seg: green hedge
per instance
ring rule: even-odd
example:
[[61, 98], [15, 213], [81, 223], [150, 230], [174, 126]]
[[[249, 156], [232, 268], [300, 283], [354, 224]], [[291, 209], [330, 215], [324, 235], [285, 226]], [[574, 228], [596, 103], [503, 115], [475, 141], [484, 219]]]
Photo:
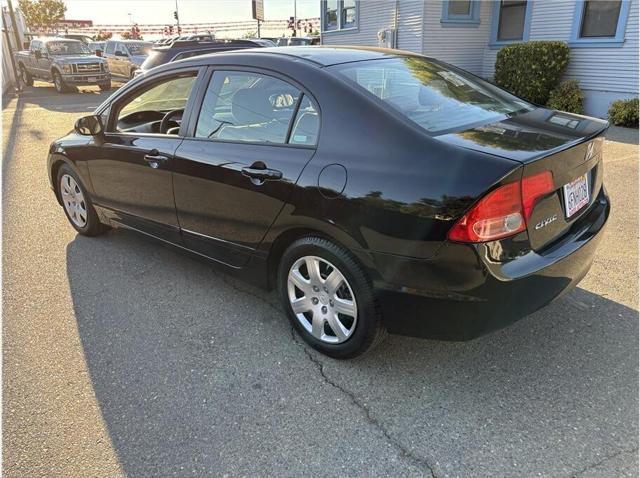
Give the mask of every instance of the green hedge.
[[580, 88], [577, 80], [567, 80], [560, 83], [556, 88], [551, 91], [549, 100], [547, 106], [553, 109], [580, 114], [584, 113], [584, 109], [583, 105], [584, 101], [584, 95]]
[[557, 86], [568, 65], [570, 57], [570, 49], [566, 43], [558, 41], [531, 41], [506, 46], [499, 51], [496, 59], [494, 80], [498, 85], [527, 100], [542, 105], [547, 103], [552, 89]]
[[619, 126], [638, 127], [639, 119], [639, 100], [636, 98], [632, 99], [614, 101], [611, 105], [608, 112], [608, 117], [611, 123]]

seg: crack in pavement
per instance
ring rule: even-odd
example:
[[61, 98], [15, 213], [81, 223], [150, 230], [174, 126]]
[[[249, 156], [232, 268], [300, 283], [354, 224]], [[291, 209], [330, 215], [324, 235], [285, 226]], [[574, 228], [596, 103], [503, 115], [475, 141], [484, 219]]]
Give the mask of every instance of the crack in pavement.
[[[428, 471], [432, 478], [437, 478], [432, 465], [426, 460], [414, 454], [393, 437], [372, 414], [369, 408], [364, 405], [357, 397], [356, 395], [334, 381], [327, 376], [324, 370], [324, 365], [321, 361], [314, 357], [305, 344], [298, 340], [295, 329], [291, 327], [291, 333], [292, 341], [299, 347], [300, 347], [311, 363], [314, 364], [324, 382], [348, 397], [352, 403], [362, 412], [368, 423], [375, 427], [396, 450], [398, 450], [400, 456], [411, 461], [421, 469]], [[241, 294], [248, 296], [261, 302], [280, 314], [284, 314], [284, 311], [270, 301], [251, 292], [236, 284], [235, 280], [223, 274], [215, 274], [222, 282]]]
[[620, 450], [616, 452], [606, 456], [599, 461], [586, 467], [579, 471], [575, 472], [571, 475], [570, 474], [571, 478], [576, 478], [585, 473], [600, 466], [609, 461], [623, 454], [637, 452], [639, 447], [634, 447], [636, 448]]
[[305, 344], [298, 340], [295, 329], [292, 326], [291, 333], [293, 342], [302, 349], [307, 357], [316, 367], [325, 383], [330, 385], [348, 397], [351, 401], [363, 414], [369, 424], [373, 425], [376, 429], [382, 433], [386, 440], [398, 450], [401, 457], [409, 459], [420, 468], [429, 472], [432, 478], [437, 478], [432, 465], [426, 460], [414, 454], [393, 437], [377, 419], [372, 415], [371, 410], [360, 401], [355, 394], [345, 388], [332, 380], [325, 372], [323, 362], [314, 357]]

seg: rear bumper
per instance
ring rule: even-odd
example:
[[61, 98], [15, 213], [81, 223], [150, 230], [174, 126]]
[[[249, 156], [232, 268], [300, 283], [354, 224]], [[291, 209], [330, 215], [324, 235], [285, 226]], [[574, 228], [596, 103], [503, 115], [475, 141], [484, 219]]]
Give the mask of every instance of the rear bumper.
[[72, 84], [93, 85], [105, 83], [111, 81], [111, 75], [108, 73], [97, 73], [93, 75], [91, 74], [84, 74], [62, 75], [63, 81], [67, 84]]
[[383, 279], [376, 287], [386, 326], [390, 333], [447, 340], [469, 340], [506, 326], [534, 312], [573, 288], [589, 271], [610, 211], [609, 200], [603, 188], [596, 200], [590, 207], [590, 211], [581, 218], [561, 240], [538, 253], [532, 251], [508, 262], [491, 262], [491, 244], [470, 245], [446, 243], [433, 260], [429, 261], [373, 255]]

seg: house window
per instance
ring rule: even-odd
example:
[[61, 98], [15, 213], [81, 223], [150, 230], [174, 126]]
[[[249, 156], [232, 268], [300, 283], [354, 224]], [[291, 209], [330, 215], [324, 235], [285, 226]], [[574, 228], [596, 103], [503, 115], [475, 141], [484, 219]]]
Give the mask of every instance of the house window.
[[349, 29], [357, 27], [358, 0], [322, 0], [322, 31], [324, 32]]
[[581, 0], [576, 3], [576, 8], [570, 44], [573, 46], [621, 46], [624, 41], [624, 37], [630, 2], [629, 0]]
[[342, 20], [341, 27], [344, 28], [351, 28], [355, 26], [356, 16], [356, 4], [355, 0], [343, 0], [342, 4], [341, 15]]
[[494, 3], [492, 30], [492, 44], [500, 45], [514, 42], [527, 41], [529, 36], [529, 29], [532, 7], [534, 2], [530, 0], [503, 0]]
[[325, 30], [333, 30], [338, 28], [338, 0], [327, 0], [325, 4]]
[[498, 30], [497, 41], [507, 41], [522, 40], [524, 35], [525, 16], [527, 5], [527, 1], [511, 0], [504, 0], [500, 2], [500, 8]]
[[480, 24], [479, 16], [480, 2], [479, 0], [445, 0], [443, 3], [442, 24], [450, 24], [464, 26], [470, 25], [473, 26]]
[[586, 1], [584, 5], [584, 10], [580, 35], [582, 38], [593, 37], [614, 37], [616, 33], [618, 19], [621, 5], [621, 1], [615, 1], [599, 0], [597, 1]]

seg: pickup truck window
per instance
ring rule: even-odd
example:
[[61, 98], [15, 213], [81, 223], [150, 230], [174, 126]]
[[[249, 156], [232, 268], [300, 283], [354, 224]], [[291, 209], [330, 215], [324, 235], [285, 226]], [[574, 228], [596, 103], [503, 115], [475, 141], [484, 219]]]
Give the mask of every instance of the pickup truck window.
[[113, 54], [115, 49], [115, 43], [113, 42], [107, 42], [105, 48], [105, 53], [108, 54]]
[[37, 51], [41, 49], [41, 42], [35, 40], [31, 42], [30, 47], [30, 51], [33, 52]]
[[90, 49], [83, 43], [74, 41], [75, 42], [59, 41], [53, 41], [47, 43], [47, 48], [48, 52], [52, 55], [91, 55], [92, 53]]
[[121, 53], [126, 56], [128, 56], [127, 50], [123, 44], [119, 43], [116, 48], [115, 50], [116, 52]]
[[152, 45], [149, 43], [144, 43], [128, 43], [126, 46], [128, 50], [131, 55], [144, 55], [148, 53]]

